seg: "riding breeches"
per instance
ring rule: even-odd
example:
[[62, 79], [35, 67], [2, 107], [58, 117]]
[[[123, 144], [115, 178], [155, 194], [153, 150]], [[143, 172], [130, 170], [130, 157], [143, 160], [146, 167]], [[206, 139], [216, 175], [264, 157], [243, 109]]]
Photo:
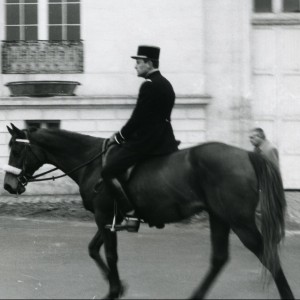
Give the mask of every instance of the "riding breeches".
[[121, 175], [130, 167], [146, 159], [145, 154], [141, 154], [137, 152], [134, 152], [122, 146], [116, 145], [109, 152], [106, 158], [101, 174], [103, 179], [109, 179], [116, 178]]

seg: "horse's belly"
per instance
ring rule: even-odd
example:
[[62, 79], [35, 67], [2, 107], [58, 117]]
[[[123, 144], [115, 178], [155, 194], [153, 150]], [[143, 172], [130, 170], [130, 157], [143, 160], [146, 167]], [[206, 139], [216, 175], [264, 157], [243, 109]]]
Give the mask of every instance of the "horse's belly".
[[203, 203], [201, 200], [200, 194], [201, 194], [193, 184], [187, 170], [181, 169], [181, 171], [172, 169], [172, 172], [163, 169], [158, 172], [152, 172], [153, 176], [147, 178], [142, 175], [132, 184], [130, 191], [131, 197], [143, 218], [154, 223], [166, 223], [179, 221], [189, 217], [203, 209]]

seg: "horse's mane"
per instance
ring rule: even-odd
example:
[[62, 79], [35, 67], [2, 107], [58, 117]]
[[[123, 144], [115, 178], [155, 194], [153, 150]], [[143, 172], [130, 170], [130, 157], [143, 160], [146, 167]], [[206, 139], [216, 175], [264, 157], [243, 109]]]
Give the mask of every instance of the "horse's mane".
[[[67, 152], [72, 153], [74, 150], [79, 151], [83, 151], [90, 148], [93, 149], [94, 146], [100, 145], [101, 138], [96, 137], [76, 132], [60, 129], [51, 129], [37, 128], [33, 127], [31, 128], [19, 130], [23, 133], [19, 138], [27, 139], [28, 138], [33, 144], [37, 144], [48, 148], [53, 150], [58, 149], [64, 147]], [[9, 142], [9, 147], [11, 148], [14, 139], [12, 136]]]
[[28, 132], [31, 133], [35, 133], [39, 135], [41, 134], [42, 136], [43, 134], [50, 135], [55, 135], [56, 137], [70, 140], [74, 140], [78, 141], [78, 139], [81, 139], [88, 140], [97, 138], [92, 136], [76, 132], [62, 129], [57, 129], [55, 128], [51, 129], [37, 128], [39, 129], [33, 128], [35, 129], [29, 129]]
[[34, 130], [30, 129], [28, 133], [29, 133], [30, 139], [35, 143], [46, 146], [53, 149], [58, 148], [65, 147], [66, 149], [70, 149], [78, 151], [91, 147], [95, 146], [95, 144], [98, 144], [101, 139], [96, 137], [71, 131], [60, 129], [36, 129]]

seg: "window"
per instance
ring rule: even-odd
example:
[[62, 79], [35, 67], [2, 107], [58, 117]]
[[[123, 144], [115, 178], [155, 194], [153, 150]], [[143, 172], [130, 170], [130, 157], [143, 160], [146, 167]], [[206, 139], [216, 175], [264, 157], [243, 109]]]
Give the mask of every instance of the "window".
[[286, 12], [300, 12], [300, 1], [298, 0], [283, 0], [283, 11]]
[[257, 13], [261, 13], [272, 12], [272, 0], [254, 0], [254, 11]]
[[27, 129], [32, 128], [40, 128], [55, 129], [59, 129], [60, 127], [60, 120], [27, 120], [25, 121], [26, 127]]
[[37, 0], [6, 0], [6, 40], [10, 41], [29, 40], [37, 40], [38, 38], [37, 22], [38, 18], [37, 7]]
[[48, 14], [49, 22], [49, 41], [74, 40], [80, 40], [80, 0], [49, 0], [49, 16]]

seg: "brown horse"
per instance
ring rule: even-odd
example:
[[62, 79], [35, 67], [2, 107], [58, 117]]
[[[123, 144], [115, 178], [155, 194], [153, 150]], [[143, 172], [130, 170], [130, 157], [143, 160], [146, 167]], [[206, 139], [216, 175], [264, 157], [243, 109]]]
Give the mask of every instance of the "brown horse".
[[[278, 245], [284, 234], [284, 214], [286, 203], [280, 173], [272, 164], [259, 155], [226, 144], [213, 142], [178, 151], [169, 155], [150, 159], [136, 167], [126, 187], [135, 208], [141, 218], [151, 225], [158, 225], [180, 221], [204, 210], [208, 211], [210, 223], [212, 248], [211, 265], [203, 281], [192, 295], [193, 300], [203, 298], [228, 260], [229, 252], [228, 242], [231, 229], [235, 232], [245, 246], [254, 253], [266, 268], [271, 272], [281, 297], [285, 299], [293, 299], [293, 295], [282, 269], [278, 254]], [[45, 163], [54, 165], [70, 176], [78, 184], [85, 209], [94, 213], [98, 231], [89, 245], [89, 254], [95, 261], [109, 284], [109, 292], [106, 298], [120, 298], [124, 293], [124, 287], [118, 273], [117, 233], [105, 229], [105, 225], [112, 222], [114, 207], [114, 202], [107, 190], [101, 190], [100, 194], [94, 192], [93, 188], [100, 176], [102, 159], [99, 155], [104, 139], [61, 130], [21, 130], [12, 125], [8, 129], [12, 137], [10, 144], [11, 150], [3, 187], [12, 194], [22, 194], [25, 190], [24, 183], [32, 178], [33, 173]], [[261, 234], [255, 223], [255, 211], [259, 200], [261, 204], [262, 222]], [[105, 247], [106, 263], [101, 257], [99, 252], [103, 243]]]

